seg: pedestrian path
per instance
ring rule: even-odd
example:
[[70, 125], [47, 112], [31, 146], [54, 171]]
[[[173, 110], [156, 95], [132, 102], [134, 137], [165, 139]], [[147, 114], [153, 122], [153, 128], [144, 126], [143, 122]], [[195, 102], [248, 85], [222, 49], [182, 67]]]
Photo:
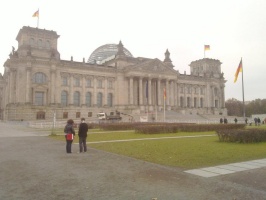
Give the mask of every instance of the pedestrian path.
[[225, 165], [221, 165], [213, 167], [202, 168], [198, 169], [194, 169], [185, 171], [187, 173], [193, 174], [199, 176], [208, 178], [209, 177], [214, 177], [216, 176], [230, 174], [238, 172], [243, 171], [261, 168], [266, 167], [266, 159], [262, 159], [258, 160], [254, 160], [245, 162], [233, 163]]

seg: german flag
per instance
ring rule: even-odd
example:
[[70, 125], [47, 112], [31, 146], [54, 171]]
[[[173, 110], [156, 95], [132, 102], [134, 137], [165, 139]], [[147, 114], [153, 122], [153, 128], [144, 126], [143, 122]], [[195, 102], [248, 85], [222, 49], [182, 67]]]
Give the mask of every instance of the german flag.
[[210, 50], [210, 45], [204, 45], [204, 51], [209, 50]]
[[235, 75], [234, 83], [237, 81], [239, 72], [242, 72], [242, 67], [243, 69], [242, 62], [242, 57], [241, 60], [237, 69]]
[[39, 9], [35, 12], [34, 13], [32, 16], [33, 17], [39, 17]]

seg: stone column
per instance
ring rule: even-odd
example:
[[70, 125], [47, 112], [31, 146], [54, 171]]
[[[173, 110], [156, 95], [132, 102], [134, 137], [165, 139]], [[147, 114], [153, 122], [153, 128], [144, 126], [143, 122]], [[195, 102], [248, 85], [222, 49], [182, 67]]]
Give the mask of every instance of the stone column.
[[73, 98], [74, 100], [73, 93], [73, 76], [74, 75], [70, 74], [70, 78], [69, 93], [69, 104], [72, 105], [73, 105]]
[[142, 77], [139, 77], [139, 104], [142, 105], [143, 105], [143, 88], [142, 81], [143, 81]]
[[169, 102], [170, 101], [169, 103], [171, 107], [172, 106], [174, 105], [173, 102], [174, 97], [173, 92], [174, 92], [173, 85], [173, 79], [172, 81], [171, 79], [169, 88], [170, 92], [169, 90], [170, 96]]
[[203, 106], [209, 108], [210, 106], [210, 97], [211, 99], [210, 95], [211, 97], [210, 87], [209, 83], [207, 83], [206, 88], [206, 92], [204, 96], [205, 96], [204, 100], [205, 99], [204, 105], [205, 103], [205, 106]]
[[183, 107], [187, 107], [187, 85], [184, 85], [183, 90], [184, 88], [184, 96], [183, 103]]
[[56, 76], [55, 85], [56, 83], [55, 90], [55, 103], [57, 104], [61, 104], [61, 95], [62, 91], [61, 87], [62, 83], [62, 78], [60, 74], [60, 70], [56, 70]]
[[151, 94], [152, 94], [151, 91], [151, 79], [148, 79], [148, 105], [151, 105], [151, 99], [152, 101]]
[[107, 77], [105, 77], [103, 83], [104, 81], [104, 92], [103, 103], [104, 105], [108, 105], [108, 90], [107, 92], [108, 81]]
[[130, 105], [133, 105], [133, 90], [134, 92], [133, 87], [133, 77], [130, 77], [129, 80], [129, 101]]
[[173, 89], [174, 95], [173, 93], [174, 97], [174, 104], [173, 104], [176, 108], [177, 104], [177, 83], [175, 80], [173, 84], [174, 84], [173, 87], [174, 85]]
[[30, 95], [29, 97], [30, 91], [30, 69], [28, 68], [26, 68], [26, 85], [25, 98], [25, 102], [28, 103], [30, 102]]
[[85, 100], [86, 94], [86, 78], [84, 74], [82, 77], [82, 86], [81, 101], [81, 105], [85, 105], [86, 104]]
[[19, 86], [19, 74], [18, 76], [19, 73], [17, 69], [15, 72], [15, 92], [16, 90], [15, 102], [21, 102], [22, 101], [19, 97], [19, 93], [21, 92]]
[[93, 95], [93, 102], [92, 102], [94, 106], [97, 106], [97, 79], [94, 75], [93, 82], [93, 88], [94, 86]]
[[224, 90], [224, 86], [221, 86], [221, 98], [220, 96], [221, 100], [221, 107], [224, 108], [225, 106], [225, 99]]
[[55, 75], [55, 70], [51, 69], [50, 74], [51, 78], [50, 87], [50, 102], [51, 104], [55, 103], [55, 99], [56, 91], [55, 93], [56, 88]]
[[176, 81], [176, 106], [179, 107], [180, 107], [180, 87], [178, 83]]
[[157, 86], [157, 90], [158, 98], [157, 96], [158, 100], [158, 105], [161, 106], [162, 104], [161, 100], [162, 100], [163, 94], [163, 92], [161, 96], [161, 79], [158, 79], [157, 82], [158, 83]]
[[13, 78], [13, 71], [11, 70], [10, 70], [9, 75], [8, 79], [9, 77], [8, 83], [9, 81], [9, 101], [7, 102], [12, 103], [13, 103], [13, 102], [12, 95], [13, 97], [12, 93], [13, 95], [13, 90], [12, 86], [13, 86], [12, 82]]
[[169, 89], [169, 83], [167, 78], [166, 80], [166, 105], [169, 105], [169, 100], [170, 96]]

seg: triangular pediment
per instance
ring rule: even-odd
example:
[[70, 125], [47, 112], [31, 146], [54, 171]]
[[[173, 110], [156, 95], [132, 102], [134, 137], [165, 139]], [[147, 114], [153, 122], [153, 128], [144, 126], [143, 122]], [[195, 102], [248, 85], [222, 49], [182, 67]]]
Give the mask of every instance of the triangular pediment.
[[148, 60], [144, 62], [137, 64], [133, 66], [131, 66], [125, 71], [130, 72], [134, 71], [137, 72], [143, 72], [161, 74], [172, 74], [170, 75], [176, 74], [176, 71], [172, 68], [168, 66], [158, 59], [151, 59], [153, 60]]

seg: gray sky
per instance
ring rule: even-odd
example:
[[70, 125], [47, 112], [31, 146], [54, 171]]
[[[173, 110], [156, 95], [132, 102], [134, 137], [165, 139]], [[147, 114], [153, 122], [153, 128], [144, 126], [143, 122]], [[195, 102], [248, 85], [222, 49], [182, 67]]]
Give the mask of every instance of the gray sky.
[[1, 35], [0, 62], [0, 74], [4, 72], [3, 66], [13, 46], [17, 49], [17, 43], [15, 39], [19, 30], [24, 26], [37, 27], [37, 18], [32, 17], [33, 13], [40, 8], [39, 28], [56, 31], [60, 36], [58, 43], [58, 49], [61, 55], [61, 59], [69, 60], [72, 55], [74, 60], [81, 62], [83, 58], [87, 59], [94, 50], [102, 45], [110, 43], [117, 43], [121, 40], [125, 47], [136, 57], [143, 57], [164, 59], [164, 54], [167, 48], [176, 70], [182, 73], [190, 74], [189, 64], [193, 61], [204, 58], [204, 45], [210, 45], [210, 51], [206, 51], [206, 57], [219, 60], [223, 63], [221, 68], [227, 81], [225, 91], [225, 99], [234, 98], [242, 101], [242, 87], [241, 80], [242, 74], [239, 74], [238, 81], [234, 83], [234, 75], [242, 56], [243, 62], [245, 100], [266, 99], [265, 80], [266, 74], [266, 63], [265, 59], [266, 49], [266, 0], [260, 0], [152, 0], [136, 0], [132, 1], [126, 0], [69, 0], [65, 1], [47, 0], [9, 0], [2, 4], [0, 8]]

